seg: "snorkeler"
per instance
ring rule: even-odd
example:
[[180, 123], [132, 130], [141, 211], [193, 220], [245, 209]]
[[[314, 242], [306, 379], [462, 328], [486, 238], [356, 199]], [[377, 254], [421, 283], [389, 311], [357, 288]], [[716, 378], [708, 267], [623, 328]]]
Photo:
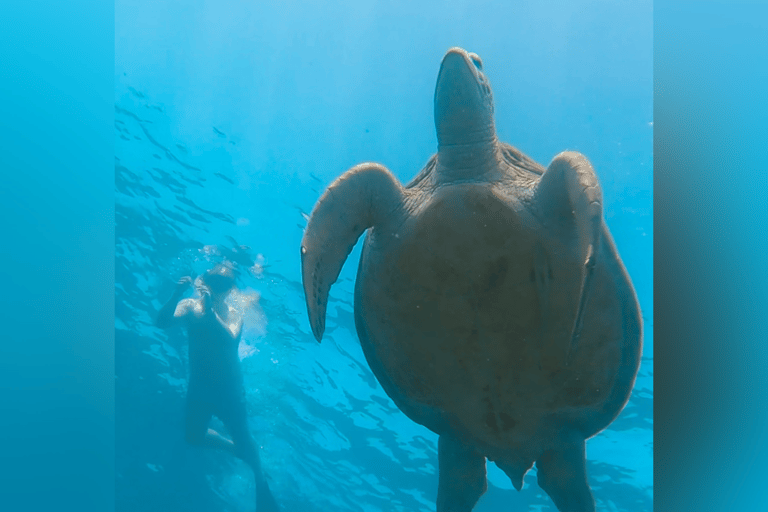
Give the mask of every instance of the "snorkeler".
[[[231, 267], [225, 264], [218, 264], [201, 276], [196, 284], [200, 293], [200, 298], [179, 299], [192, 284], [190, 276], [180, 279], [173, 296], [160, 310], [156, 322], [157, 327], [166, 328], [173, 326], [176, 321], [183, 320], [189, 339], [189, 376], [186, 403], [186, 441], [191, 445], [226, 450], [242, 460], [252, 468], [255, 476], [257, 512], [275, 512], [279, 510], [262, 471], [258, 448], [248, 429], [245, 396], [245, 390], [238, 352], [243, 322], [242, 316], [232, 307], [224, 301], [235, 287], [235, 275]], [[231, 440], [207, 426], [213, 415], [220, 419], [231, 436]]]

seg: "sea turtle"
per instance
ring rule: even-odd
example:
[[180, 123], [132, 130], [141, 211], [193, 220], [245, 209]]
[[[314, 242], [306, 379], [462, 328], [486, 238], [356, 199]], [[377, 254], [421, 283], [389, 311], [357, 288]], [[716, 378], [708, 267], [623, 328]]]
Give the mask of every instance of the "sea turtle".
[[520, 491], [525, 473], [536, 463], [538, 483], [561, 512], [593, 512], [596, 506], [586, 476], [585, 441], [610, 425], [627, 402], [639, 367], [642, 344], [642, 325], [636, 294], [602, 217], [602, 192], [592, 165], [581, 153], [567, 151], [556, 156], [547, 169], [496, 138], [491, 91], [478, 55], [453, 47], [444, 56], [437, 80], [434, 105], [438, 152], [405, 188], [382, 164], [364, 163], [351, 168], [328, 187], [313, 209], [301, 244], [302, 274], [311, 328], [318, 342], [323, 337], [328, 293], [358, 237], [367, 230], [356, 279], [354, 315], [358, 335], [367, 361], [386, 393], [408, 417], [438, 434], [439, 478], [437, 512], [469, 512], [487, 488], [486, 459], [494, 461]]

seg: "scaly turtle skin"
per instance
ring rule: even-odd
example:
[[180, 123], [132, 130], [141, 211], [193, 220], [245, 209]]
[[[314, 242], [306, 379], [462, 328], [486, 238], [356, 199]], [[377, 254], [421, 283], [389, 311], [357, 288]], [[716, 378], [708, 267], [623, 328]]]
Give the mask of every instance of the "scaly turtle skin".
[[355, 318], [358, 335], [370, 367], [389, 396], [407, 416], [438, 434], [439, 478], [437, 512], [470, 512], [487, 487], [485, 460], [494, 460], [520, 491], [525, 473], [536, 463], [539, 483], [561, 512], [593, 512], [596, 506], [586, 477], [585, 440], [609, 426], [627, 402], [639, 367], [642, 344], [641, 318], [635, 292], [602, 217], [602, 192], [590, 162], [578, 152], [561, 152], [546, 169], [496, 137], [491, 93], [479, 56], [454, 47], [444, 56], [436, 86], [434, 109], [439, 151], [405, 188], [382, 164], [366, 163], [353, 167], [331, 184], [315, 206], [302, 241], [302, 273], [311, 327], [318, 341], [322, 339], [329, 290], [358, 237], [367, 230], [355, 288]]

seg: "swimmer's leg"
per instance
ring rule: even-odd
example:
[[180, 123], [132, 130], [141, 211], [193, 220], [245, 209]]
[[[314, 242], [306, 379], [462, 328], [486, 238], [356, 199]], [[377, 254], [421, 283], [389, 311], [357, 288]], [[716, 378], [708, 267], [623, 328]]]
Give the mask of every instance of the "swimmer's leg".
[[187, 394], [186, 415], [186, 428], [185, 437], [188, 444], [194, 446], [224, 450], [234, 454], [235, 451], [233, 442], [225, 438], [213, 429], [208, 428], [208, 424], [213, 415], [213, 407], [205, 400], [195, 392], [194, 389]]
[[218, 415], [231, 435], [233, 444], [233, 454], [248, 464], [253, 469], [256, 487], [256, 512], [278, 512], [279, 509], [270, 489], [268, 483], [262, 470], [258, 448], [248, 429], [244, 390], [240, 400], [234, 400], [229, 403], [220, 403]]

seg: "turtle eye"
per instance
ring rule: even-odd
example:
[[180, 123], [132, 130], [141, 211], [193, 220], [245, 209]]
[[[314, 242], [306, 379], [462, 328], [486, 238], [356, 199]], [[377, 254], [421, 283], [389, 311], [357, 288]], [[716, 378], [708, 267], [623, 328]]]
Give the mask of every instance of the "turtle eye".
[[469, 53], [469, 56], [472, 61], [476, 67], [480, 70], [482, 70], [483, 66], [481, 58], [476, 54], [474, 53]]

